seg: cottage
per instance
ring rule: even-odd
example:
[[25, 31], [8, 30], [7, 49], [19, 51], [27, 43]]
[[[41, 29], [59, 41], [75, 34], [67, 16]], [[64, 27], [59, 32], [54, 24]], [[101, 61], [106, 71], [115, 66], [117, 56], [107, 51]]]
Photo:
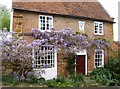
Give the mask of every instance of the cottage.
[[[66, 28], [70, 28], [75, 32], [82, 32], [88, 35], [88, 37], [93, 39], [103, 37], [101, 38], [105, 38], [111, 41], [112, 43], [113, 39], [113, 25], [114, 21], [102, 6], [99, 2], [13, 2], [13, 7], [12, 5], [13, 10], [12, 15], [13, 13], [13, 22], [12, 27], [14, 32], [17, 28], [17, 19], [21, 14], [22, 16], [22, 26], [21, 24], [22, 33], [28, 33], [30, 32], [32, 28], [36, 28], [43, 32], [46, 30], [50, 31], [50, 29], [54, 27], [55, 28], [58, 30], [64, 29]], [[92, 71], [97, 67], [102, 67], [107, 63], [108, 59], [108, 54], [106, 50], [97, 50], [93, 48], [91, 50], [89, 58], [86, 50], [83, 50], [78, 53], [77, 52], [78, 57], [76, 61], [77, 66], [75, 71], [78, 73], [81, 73], [86, 75]], [[63, 61], [62, 53], [55, 53], [53, 49], [49, 49], [50, 46], [47, 46], [45, 50], [46, 51], [52, 50], [51, 51], [51, 57], [47, 56], [47, 62], [45, 62], [49, 64], [53, 67], [47, 68], [45, 68], [46, 72], [46, 73], [42, 75], [47, 79], [55, 78], [58, 75], [67, 75], [66, 62]], [[34, 56], [37, 56], [38, 54], [33, 53], [34, 57], [35, 60], [39, 60], [42, 61], [34, 65], [44, 64], [44, 62], [42, 62], [45, 57], [40, 57], [42, 58], [38, 59]], [[31, 37], [26, 37], [29, 42], [30, 42], [34, 39]], [[40, 51], [45, 48], [44, 46], [41, 48], [39, 48], [39, 52]], [[36, 68], [34, 70], [38, 71], [40, 70]]]

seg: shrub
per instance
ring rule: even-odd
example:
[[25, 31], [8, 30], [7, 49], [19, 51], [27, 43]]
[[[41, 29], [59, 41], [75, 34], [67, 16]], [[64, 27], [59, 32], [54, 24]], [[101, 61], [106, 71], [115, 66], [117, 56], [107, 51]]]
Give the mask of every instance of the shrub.
[[69, 80], [70, 79], [74, 82], [73, 85], [75, 87], [80, 87], [83, 82], [84, 84], [84, 79], [82, 74], [75, 74], [77, 75], [73, 74], [69, 76]]
[[105, 68], [106, 68], [113, 72], [117, 74], [120, 74], [120, 59], [116, 58], [117, 59], [111, 59], [107, 64], [106, 66], [105, 64]]
[[45, 78], [42, 77], [38, 79], [38, 84], [41, 85], [46, 84], [46, 82]]
[[83, 74], [75, 74], [77, 75], [74, 74], [69, 77], [69, 78], [73, 80], [71, 81], [78, 82], [84, 81]]
[[94, 70], [90, 75], [91, 79], [93, 79], [97, 81], [99, 83], [103, 85], [109, 85], [109, 84], [112, 79], [112, 75], [111, 71], [105, 68], [98, 68]]
[[47, 86], [50, 87], [73, 87], [73, 82], [67, 78], [61, 77], [60, 76], [57, 78], [52, 80], [48, 80], [47, 82]]
[[[111, 59], [107, 64], [106, 66], [105, 64], [105, 68], [106, 68], [112, 72], [113, 73], [112, 78], [114, 80], [115, 80], [117, 85], [120, 85], [120, 58], [115, 58], [117, 59]], [[110, 82], [113, 84], [115, 82]]]
[[2, 75], [2, 81], [4, 85], [8, 85], [9, 84], [13, 86], [18, 85], [19, 84], [19, 80], [15, 78], [11, 75]]

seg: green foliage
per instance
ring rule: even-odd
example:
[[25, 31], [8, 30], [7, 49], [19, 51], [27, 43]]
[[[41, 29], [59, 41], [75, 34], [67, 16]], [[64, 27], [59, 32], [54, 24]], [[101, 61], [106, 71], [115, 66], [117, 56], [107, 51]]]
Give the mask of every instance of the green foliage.
[[92, 76], [90, 77], [103, 85], [110, 85], [108, 86], [120, 85], [120, 59], [118, 58], [114, 59], [110, 59], [109, 61], [105, 66], [105, 68], [98, 68], [93, 71], [90, 75]]
[[70, 75], [75, 73], [75, 63], [76, 55], [73, 53], [68, 53], [67, 57], [63, 58], [66, 59], [67, 59], [67, 63], [68, 63], [67, 69]]
[[36, 76], [32, 76], [30, 77], [25, 79], [26, 82], [29, 83], [33, 84], [36, 83], [36, 85], [39, 81], [38, 78], [34, 77]]
[[46, 80], [42, 77], [40, 78], [39, 78], [37, 83], [40, 85], [45, 85], [46, 84]]
[[[99, 83], [103, 85], [111, 86], [118, 85], [119, 85], [119, 76], [114, 73], [115, 72], [108, 70], [110, 69], [104, 68], [99, 68], [95, 69], [91, 74], [90, 73], [91, 79], [95, 80]], [[114, 77], [115, 75], [116, 77], [117, 78]]]
[[106, 68], [113, 72], [117, 74], [120, 74], [120, 59], [118, 58], [114, 59], [110, 59], [110, 60], [107, 64], [106, 66], [105, 64], [105, 68]]
[[69, 76], [69, 80], [70, 79], [74, 82], [73, 85], [75, 87], [80, 87], [83, 82], [84, 84], [84, 81], [83, 74], [73, 74]]
[[79, 82], [84, 81], [83, 74], [75, 74], [77, 75], [74, 74], [72, 75], [68, 78], [72, 79], [73, 82]]
[[48, 80], [47, 82], [47, 86], [52, 88], [55, 87], [63, 87], [61, 88], [66, 87], [73, 87], [73, 81], [72, 81], [67, 78], [62, 77], [58, 77], [58, 78], [52, 80]]
[[10, 28], [10, 12], [8, 8], [7, 10], [7, 7], [3, 5], [0, 4], [0, 29], [7, 28], [9, 32]]
[[75, 32], [74, 35], [80, 35], [81, 34], [87, 37], [87, 34], [84, 32]]
[[9, 85], [15, 86], [19, 84], [19, 80], [15, 79], [12, 75], [2, 75], [2, 82], [4, 85], [8, 85], [11, 84]]
[[113, 74], [112, 79], [113, 79], [119, 83], [116, 84], [120, 85], [120, 58], [115, 58], [117, 59], [111, 59], [107, 64], [106, 66], [105, 64], [105, 68], [106, 68], [111, 71], [112, 71]]
[[83, 82], [84, 81], [83, 76], [82, 74], [77, 74], [75, 75], [71, 75], [67, 78], [66, 78], [59, 76], [55, 79], [51, 80], [48, 80], [46, 84], [48, 87], [80, 87]]
[[93, 79], [97, 81], [97, 82], [103, 85], [109, 85], [110, 81], [111, 79], [112, 81], [112, 74], [108, 69], [102, 68], [99, 68], [95, 69], [90, 75], [92, 80]]
[[104, 38], [96, 38], [93, 40], [101, 40], [105, 42], [110, 42], [110, 41]]

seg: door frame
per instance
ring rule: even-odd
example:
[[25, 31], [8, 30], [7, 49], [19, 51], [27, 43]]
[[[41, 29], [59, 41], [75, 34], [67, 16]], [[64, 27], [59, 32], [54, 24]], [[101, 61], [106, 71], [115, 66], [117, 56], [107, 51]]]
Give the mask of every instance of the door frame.
[[[85, 57], [85, 75], [87, 75], [87, 50], [83, 49], [83, 50], [78, 51], [80, 52], [76, 52], [76, 55], [84, 55]], [[76, 64], [76, 58], [75, 60], [75, 66]], [[76, 72], [76, 66], [75, 68], [75, 74]]]

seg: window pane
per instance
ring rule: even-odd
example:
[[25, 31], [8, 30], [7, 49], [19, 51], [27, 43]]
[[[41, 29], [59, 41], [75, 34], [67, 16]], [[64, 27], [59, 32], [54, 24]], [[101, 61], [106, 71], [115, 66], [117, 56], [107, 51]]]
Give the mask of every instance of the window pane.
[[[39, 29], [42, 30], [47, 30], [51, 29], [53, 23], [52, 22], [52, 17], [48, 16], [40, 16], [40, 24]], [[41, 29], [41, 27], [42, 27], [42, 28]]]
[[102, 54], [103, 56], [103, 51], [99, 50], [96, 50], [95, 53], [95, 66], [100, 67], [103, 65], [102, 62], [104, 60]]
[[45, 16], [43, 16], [43, 20], [45, 20]]
[[[53, 54], [54, 54], [54, 50], [53, 47], [50, 47], [50, 46], [39, 46], [34, 49], [35, 51], [34, 55], [35, 55], [35, 58], [34, 59], [36, 59], [34, 60], [34, 66], [35, 68], [39, 68], [42, 67], [43, 68], [44, 67], [44, 68], [51, 68], [51, 67], [54, 67], [54, 55]], [[42, 56], [38, 54], [41, 54], [41, 51], [43, 55]], [[47, 50], [51, 48], [52, 50], [51, 51], [49, 50]], [[36, 50], [37, 50], [37, 51]], [[50, 51], [50, 52], [49, 52]]]
[[103, 33], [103, 23], [101, 22], [95, 22], [94, 27], [95, 27], [94, 31], [95, 29], [95, 33], [99, 34], [98, 35]]
[[80, 31], [84, 31], [84, 27], [85, 23], [84, 21], [79, 21], [79, 29]]

